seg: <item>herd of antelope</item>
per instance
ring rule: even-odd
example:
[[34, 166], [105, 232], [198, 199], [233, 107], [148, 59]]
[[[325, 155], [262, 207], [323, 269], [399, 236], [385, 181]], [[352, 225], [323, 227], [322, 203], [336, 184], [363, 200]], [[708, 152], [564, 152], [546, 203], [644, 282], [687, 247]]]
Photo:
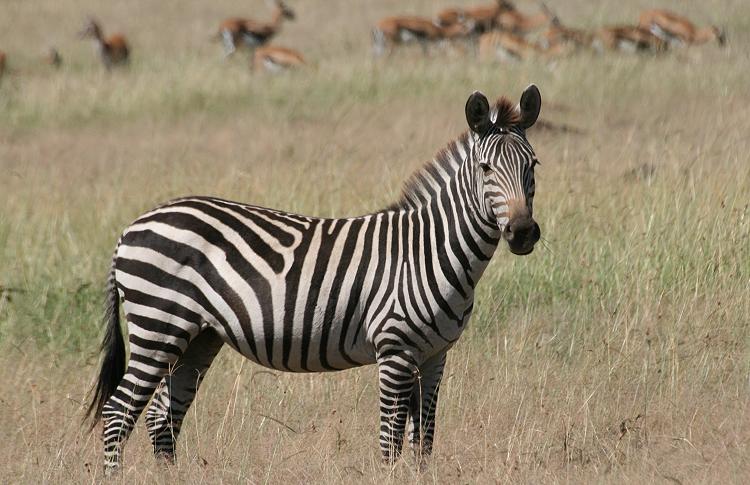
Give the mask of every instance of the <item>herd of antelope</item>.
[[[490, 4], [471, 7], [445, 8], [432, 18], [416, 16], [392, 16], [381, 19], [372, 31], [375, 56], [392, 53], [396, 47], [414, 43], [419, 44], [426, 55], [432, 44], [443, 45], [459, 39], [476, 40], [480, 60], [519, 60], [533, 57], [554, 58], [582, 48], [592, 48], [598, 51], [611, 50], [632, 51], [663, 51], [672, 47], [692, 45], [715, 41], [724, 46], [726, 38], [722, 30], [714, 26], [699, 28], [683, 16], [663, 9], [652, 9], [642, 12], [637, 24], [609, 26], [594, 30], [577, 29], [564, 26], [558, 17], [542, 2], [536, 15], [523, 14], [510, 0], [496, 0]], [[295, 20], [295, 13], [281, 0], [271, 0], [274, 8], [269, 21], [264, 21], [243, 17], [228, 18], [221, 22], [216, 37], [223, 43], [224, 57], [230, 57], [241, 47], [249, 49], [250, 68], [277, 71], [305, 65], [305, 58], [295, 49], [269, 44], [279, 32], [285, 20]], [[122, 34], [105, 35], [103, 29], [95, 19], [89, 17], [80, 33], [81, 38], [94, 39], [100, 60], [107, 70], [128, 64], [131, 50], [127, 38]], [[56, 49], [51, 48], [45, 61], [56, 68], [62, 64], [62, 57]], [[0, 80], [6, 70], [6, 54], [0, 49]], [[534, 41], [529, 39], [529, 34], [547, 27]]]
[[[538, 13], [530, 15], [521, 12], [509, 0], [497, 0], [491, 4], [462, 8], [445, 8], [432, 17], [408, 16], [393, 16], [384, 18], [377, 23], [373, 31], [373, 48], [376, 55], [393, 52], [396, 47], [417, 42], [426, 54], [431, 44], [442, 44], [459, 39], [476, 39], [480, 60], [519, 60], [534, 57], [551, 58], [561, 56], [581, 48], [592, 48], [598, 51], [610, 50], [633, 51], [663, 51], [671, 47], [699, 44], [715, 40], [722, 46], [725, 42], [725, 35], [722, 30], [714, 26], [699, 29], [687, 18], [667, 10], [653, 9], [642, 12], [638, 24], [609, 26], [594, 30], [577, 29], [564, 26], [560, 19], [542, 2]], [[529, 34], [547, 27], [534, 41], [529, 39]]]
[[[279, 33], [284, 20], [293, 20], [296, 14], [281, 0], [271, 0], [274, 10], [269, 21], [260, 21], [252, 18], [234, 17], [225, 19], [220, 23], [218, 33], [215, 37], [223, 43], [225, 57], [231, 57], [239, 47], [247, 47], [250, 52], [250, 67], [254, 69], [264, 69], [270, 71], [276, 71], [305, 65], [305, 59], [297, 50], [280, 46], [270, 45], [270, 41]], [[99, 59], [107, 70], [128, 65], [131, 57], [131, 48], [127, 37], [120, 33], [105, 35], [102, 25], [95, 19], [89, 16], [78, 36], [82, 39], [86, 38], [94, 40]], [[57, 49], [51, 47], [44, 62], [54, 67], [61, 67], [62, 57]], [[0, 50], [0, 80], [6, 69], [6, 53]]]

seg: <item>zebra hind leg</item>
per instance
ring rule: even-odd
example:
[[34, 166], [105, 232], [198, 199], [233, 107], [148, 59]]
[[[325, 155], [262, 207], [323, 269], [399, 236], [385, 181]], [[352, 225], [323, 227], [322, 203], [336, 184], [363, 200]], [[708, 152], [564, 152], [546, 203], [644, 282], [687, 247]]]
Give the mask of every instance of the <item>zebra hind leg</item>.
[[222, 339], [214, 330], [209, 328], [198, 335], [189, 345], [187, 349], [177, 361], [172, 372], [163, 378], [153, 400], [146, 413], [146, 424], [148, 433], [154, 448], [154, 453], [157, 458], [167, 463], [174, 463], [175, 459], [176, 442], [185, 416], [196, 395], [197, 391], [211, 364], [223, 345]]
[[447, 355], [442, 353], [431, 358], [420, 366], [411, 394], [409, 410], [410, 422], [409, 440], [418, 462], [422, 464], [423, 459], [431, 455], [434, 437], [435, 425], [435, 417], [437, 405], [439, 388]]
[[149, 357], [143, 358], [131, 351], [131, 357], [124, 376], [114, 393], [106, 402], [102, 408], [105, 475], [109, 476], [119, 469], [124, 445], [133, 429], [138, 418], [151, 397], [155, 389], [170, 366], [169, 362], [162, 363], [155, 361], [148, 365], [149, 371], [143, 371], [143, 361]]
[[162, 320], [148, 310], [142, 309], [137, 313], [127, 314], [130, 349], [129, 363], [117, 388], [107, 400], [102, 409], [105, 474], [110, 475], [120, 467], [123, 448], [137, 420], [162, 380], [182, 355], [195, 333], [183, 329], [169, 319]]

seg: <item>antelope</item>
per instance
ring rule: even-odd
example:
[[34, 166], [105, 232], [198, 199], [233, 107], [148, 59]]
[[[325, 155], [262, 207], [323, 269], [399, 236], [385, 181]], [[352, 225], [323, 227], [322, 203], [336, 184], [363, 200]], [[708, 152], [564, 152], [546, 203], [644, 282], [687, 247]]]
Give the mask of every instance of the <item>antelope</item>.
[[50, 47], [45, 58], [46, 63], [55, 68], [60, 68], [62, 64], [62, 58], [59, 52], [55, 47]]
[[650, 30], [654, 35], [671, 44], [676, 45], [681, 45], [700, 44], [715, 40], [722, 46], [725, 45], [726, 39], [725, 33], [719, 28], [715, 26], [710, 26], [702, 28], [698, 28], [686, 18], [670, 11], [657, 9], [643, 11], [640, 15], [639, 22], [640, 27]]
[[228, 18], [221, 22], [218, 35], [222, 40], [224, 46], [225, 58], [230, 56], [236, 51], [238, 43], [242, 42], [251, 49], [261, 46], [269, 42], [280, 30], [284, 20], [295, 20], [295, 13], [281, 0], [274, 0], [275, 9], [270, 22], [261, 22], [246, 18]]
[[643, 51], [663, 51], [667, 49], [668, 45], [665, 41], [653, 34], [650, 30], [637, 26], [616, 26], [612, 27], [605, 27], [596, 32], [594, 40], [592, 44], [599, 52], [605, 48], [612, 50], [620, 50], [628, 52]]
[[497, 0], [494, 4], [465, 8], [447, 8], [439, 11], [435, 19], [435, 23], [442, 27], [446, 27], [457, 24], [470, 22], [473, 24], [472, 33], [479, 34], [490, 31], [497, 27], [497, 21], [498, 17], [503, 11], [516, 9], [508, 0]]
[[388, 47], [390, 53], [395, 45], [418, 42], [422, 48], [423, 53], [427, 54], [427, 47], [429, 42], [454, 39], [466, 35], [472, 30], [473, 26], [470, 22], [466, 24], [462, 23], [456, 23], [445, 26], [438, 25], [428, 18], [413, 16], [401, 16], [397, 17], [388, 17], [379, 21], [373, 31], [373, 46], [375, 55], [380, 56]]
[[547, 49], [557, 45], [571, 45], [577, 48], [591, 46], [594, 37], [592, 33], [582, 29], [577, 29], [565, 27], [561, 22], [557, 16], [553, 16], [550, 27], [543, 33], [540, 40], [540, 44], [543, 48]]
[[486, 61], [492, 60], [509, 61], [516, 61], [528, 59], [534, 57], [543, 57], [548, 58], [557, 57], [565, 53], [566, 50], [564, 44], [556, 44], [546, 49], [539, 45], [534, 43], [530, 43], [520, 36], [510, 32], [500, 31], [492, 31], [481, 35], [479, 39], [479, 56], [481, 60]]
[[306, 64], [304, 57], [298, 52], [292, 49], [279, 46], [272, 46], [268, 45], [259, 47], [254, 51], [251, 65], [252, 69], [257, 70], [264, 69], [270, 72], [279, 72], [287, 69], [300, 67]]
[[6, 53], [0, 50], [0, 80], [2, 80], [4, 74], [6, 69], [6, 60], [7, 58]]
[[90, 17], [84, 26], [84, 28], [80, 33], [80, 38], [93, 38], [96, 43], [100, 57], [107, 70], [111, 70], [114, 66], [127, 64], [129, 62], [130, 52], [129, 46], [126, 37], [121, 34], [115, 34], [105, 37], [99, 23], [94, 19]]
[[506, 6], [497, 14], [496, 23], [499, 29], [517, 34], [522, 35], [542, 27], [542, 26], [551, 22], [554, 16], [549, 9], [544, 3], [540, 2], [541, 11], [534, 15], [526, 15], [517, 10], [513, 5], [508, 2], [503, 2]]

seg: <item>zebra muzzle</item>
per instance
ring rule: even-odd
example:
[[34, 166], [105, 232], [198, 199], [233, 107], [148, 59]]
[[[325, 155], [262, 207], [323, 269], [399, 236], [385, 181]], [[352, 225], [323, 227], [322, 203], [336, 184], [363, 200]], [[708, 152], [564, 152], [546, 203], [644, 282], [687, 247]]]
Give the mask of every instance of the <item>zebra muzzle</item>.
[[532, 252], [535, 244], [540, 238], [541, 233], [539, 225], [529, 216], [513, 218], [504, 226], [502, 235], [508, 244], [511, 252], [517, 255], [526, 255]]

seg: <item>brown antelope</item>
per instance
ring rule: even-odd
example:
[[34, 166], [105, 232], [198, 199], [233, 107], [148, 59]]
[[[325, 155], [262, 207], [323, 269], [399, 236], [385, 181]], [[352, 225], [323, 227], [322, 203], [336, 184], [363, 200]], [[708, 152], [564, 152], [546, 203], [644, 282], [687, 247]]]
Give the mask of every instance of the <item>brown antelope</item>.
[[655, 35], [667, 42], [671, 44], [681, 45], [700, 44], [716, 40], [719, 44], [723, 46], [727, 40], [724, 31], [715, 26], [710, 26], [702, 28], [698, 28], [686, 18], [670, 11], [657, 9], [643, 11], [640, 15], [639, 22], [640, 27], [650, 30]]
[[414, 16], [400, 16], [398, 17], [388, 17], [379, 21], [373, 31], [373, 48], [376, 56], [382, 55], [388, 48], [389, 53], [392, 52], [394, 46], [414, 42], [418, 42], [426, 55], [429, 42], [453, 39], [467, 35], [473, 27], [470, 22], [468, 24], [458, 23], [445, 26], [436, 25], [431, 19]]
[[270, 72], [278, 72], [288, 69], [303, 66], [306, 62], [303, 56], [295, 50], [279, 46], [273, 46], [269, 45], [259, 47], [254, 50], [251, 66], [254, 70], [264, 69]]
[[62, 64], [62, 58], [59, 52], [55, 47], [50, 47], [45, 58], [46, 63], [51, 66], [55, 68], [60, 68]]
[[100, 57], [103, 63], [108, 70], [117, 65], [124, 65], [129, 62], [130, 52], [129, 46], [126, 37], [121, 34], [115, 34], [105, 37], [99, 24], [94, 18], [89, 18], [80, 34], [81, 38], [93, 38], [96, 43]]
[[241, 43], [252, 49], [265, 44], [271, 40], [280, 30], [284, 20], [295, 20], [295, 13], [281, 0], [274, 0], [275, 9], [270, 22], [260, 22], [252, 19], [244, 18], [228, 18], [221, 22], [219, 29], [219, 35], [224, 45], [225, 57], [229, 57], [235, 52], [239, 43]]
[[551, 21], [550, 27], [542, 34], [540, 41], [540, 46], [547, 49], [557, 45], [569, 45], [575, 48], [587, 47], [591, 46], [594, 37], [593, 33], [582, 29], [577, 29], [565, 27], [560, 21], [558, 17], [554, 16]]
[[645, 51], [662, 51], [666, 50], [668, 46], [667, 42], [653, 34], [650, 30], [637, 26], [615, 26], [602, 28], [595, 33], [592, 45], [595, 49], [601, 51], [605, 48], [611, 50], [619, 50], [628, 52]]
[[564, 44], [556, 44], [546, 49], [537, 44], [526, 41], [523, 37], [510, 32], [500, 31], [492, 31], [481, 35], [479, 38], [479, 56], [481, 60], [486, 61], [494, 60], [507, 61], [517, 61], [524, 60], [535, 57], [548, 58], [558, 57], [564, 54], [566, 51]]
[[6, 69], [6, 60], [7, 58], [6, 53], [0, 50], [0, 80], [2, 80], [4, 74]]
[[522, 35], [537, 29], [551, 22], [554, 16], [544, 3], [540, 2], [541, 11], [534, 15], [526, 15], [517, 10], [513, 5], [508, 2], [502, 2], [507, 6], [498, 13], [496, 20], [497, 27], [502, 30]]
[[493, 4], [464, 8], [447, 8], [439, 11], [434, 22], [441, 27], [446, 27], [458, 24], [471, 22], [472, 26], [471, 33], [478, 34], [490, 31], [497, 27], [497, 20], [499, 16], [503, 11], [516, 9], [512, 3], [506, 0], [498, 0]]

